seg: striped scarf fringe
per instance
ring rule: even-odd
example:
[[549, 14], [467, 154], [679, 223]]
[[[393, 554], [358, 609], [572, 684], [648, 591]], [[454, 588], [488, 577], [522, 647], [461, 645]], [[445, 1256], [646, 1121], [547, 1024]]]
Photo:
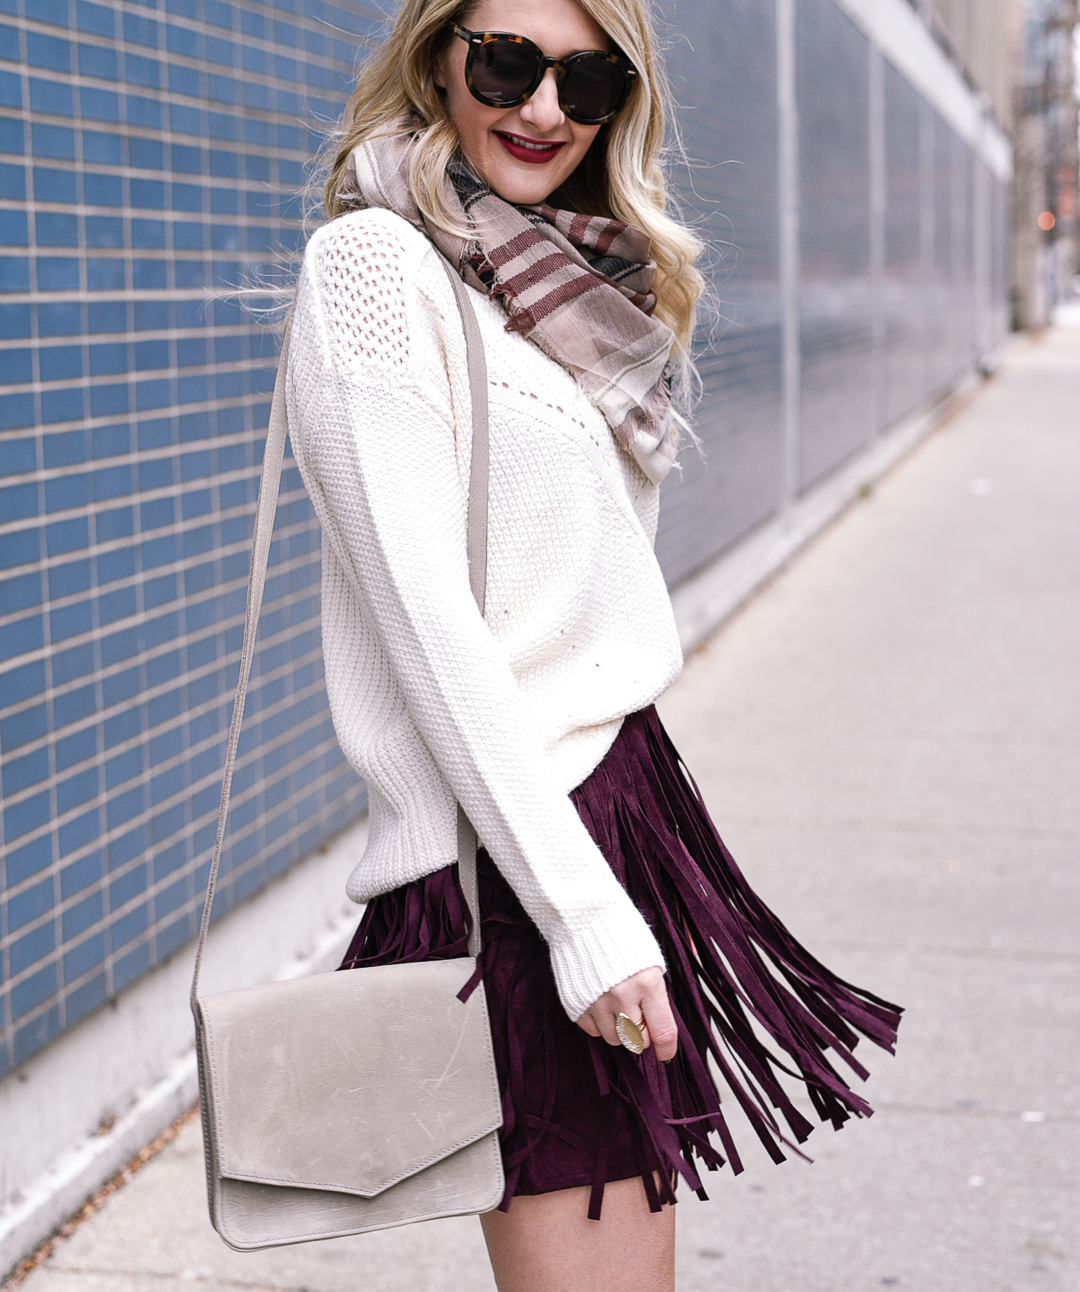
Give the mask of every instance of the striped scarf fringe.
[[506, 330], [523, 335], [567, 370], [603, 415], [616, 438], [652, 482], [659, 485], [676, 460], [677, 436], [671, 412], [669, 369], [674, 333], [654, 316], [656, 268], [645, 233], [617, 220], [585, 215], [544, 205], [520, 208], [504, 200], [469, 171], [461, 167], [446, 179], [449, 208], [477, 235], [470, 243], [427, 225], [408, 186], [408, 168], [416, 137], [402, 125], [394, 132], [371, 137], [352, 151], [343, 192], [353, 205], [391, 209], [426, 234], [468, 283], [502, 305], [508, 316]]

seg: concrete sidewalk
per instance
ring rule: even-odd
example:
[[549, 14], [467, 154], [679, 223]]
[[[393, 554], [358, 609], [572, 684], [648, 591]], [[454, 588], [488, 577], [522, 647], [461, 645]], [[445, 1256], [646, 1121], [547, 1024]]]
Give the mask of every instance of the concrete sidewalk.
[[[812, 1167], [796, 1160], [777, 1168], [742, 1135], [748, 1170], [709, 1178], [713, 1201], [680, 1203], [680, 1292], [860, 1292], [885, 1286], [929, 1292], [1077, 1292], [1080, 1275], [1080, 752], [1080, 329], [1060, 328], [1013, 350], [1004, 371], [961, 413], [835, 525], [695, 656], [661, 708], [728, 841], [754, 883], [802, 940], [842, 973], [908, 1006], [898, 1058], [869, 1053], [874, 1120], [811, 1137]], [[332, 1292], [487, 1292], [492, 1288], [476, 1221], [444, 1222], [354, 1239], [248, 1255], [228, 1252], [206, 1222], [199, 1126], [193, 1123], [23, 1282], [24, 1292], [165, 1292], [174, 1287]]]

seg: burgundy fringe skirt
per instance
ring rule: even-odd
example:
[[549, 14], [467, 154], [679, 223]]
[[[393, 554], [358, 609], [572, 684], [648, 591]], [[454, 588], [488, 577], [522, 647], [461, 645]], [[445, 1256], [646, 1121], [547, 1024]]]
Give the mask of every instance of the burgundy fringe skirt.
[[[794, 1105], [778, 1078], [782, 1073], [802, 1079], [818, 1118], [838, 1128], [851, 1116], [869, 1116], [873, 1110], [847, 1084], [836, 1061], [863, 1079], [868, 1074], [851, 1053], [861, 1035], [892, 1052], [901, 1009], [837, 977], [809, 954], [751, 890], [723, 843], [653, 706], [629, 716], [604, 760], [571, 796], [586, 828], [654, 931], [667, 961], [667, 984], [679, 1031], [678, 1055], [665, 1065], [650, 1047], [641, 1057], [588, 1035], [566, 1017], [557, 995], [546, 946], [512, 891], [483, 849], [477, 857], [483, 940], [481, 961], [504, 1111], [501, 1140], [506, 1176], [505, 1210], [513, 1197], [591, 1185], [589, 1216], [599, 1219], [605, 1183], [640, 1176], [652, 1210], [672, 1201], [679, 1174], [704, 1198], [698, 1167], [744, 1169], [720, 1105], [715, 1070], [775, 1162], [807, 1137], [814, 1126]], [[455, 865], [383, 894], [369, 903], [341, 968], [464, 956], [469, 928]]]

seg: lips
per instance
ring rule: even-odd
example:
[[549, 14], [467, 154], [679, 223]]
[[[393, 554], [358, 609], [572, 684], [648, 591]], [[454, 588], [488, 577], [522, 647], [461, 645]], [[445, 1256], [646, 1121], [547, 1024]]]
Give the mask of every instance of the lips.
[[504, 148], [516, 159], [531, 164], [543, 164], [552, 160], [564, 146], [564, 142], [533, 140], [506, 132], [496, 131], [496, 134]]

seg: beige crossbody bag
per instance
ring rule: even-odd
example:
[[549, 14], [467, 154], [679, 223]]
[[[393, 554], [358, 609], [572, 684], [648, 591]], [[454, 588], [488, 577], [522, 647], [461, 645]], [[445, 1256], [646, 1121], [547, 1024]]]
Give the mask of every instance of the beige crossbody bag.
[[[491, 1210], [500, 1202], [505, 1184], [497, 1134], [502, 1114], [482, 981], [463, 1002], [457, 995], [473, 976], [480, 947], [475, 831], [459, 808], [459, 869], [473, 924], [466, 957], [320, 974], [199, 997], [198, 981], [221, 857], [232, 777], [263, 594], [287, 430], [285, 399], [286, 336], [275, 385], [257, 508], [241, 662], [225, 762], [218, 829], [197, 946], [191, 996], [195, 1024], [210, 1217], [227, 1245], [245, 1250], [360, 1233], [421, 1220]], [[483, 614], [486, 577], [488, 466], [487, 378], [482, 343], [467, 288], [447, 263], [465, 329], [473, 425], [468, 513], [468, 552], [471, 589]]]

